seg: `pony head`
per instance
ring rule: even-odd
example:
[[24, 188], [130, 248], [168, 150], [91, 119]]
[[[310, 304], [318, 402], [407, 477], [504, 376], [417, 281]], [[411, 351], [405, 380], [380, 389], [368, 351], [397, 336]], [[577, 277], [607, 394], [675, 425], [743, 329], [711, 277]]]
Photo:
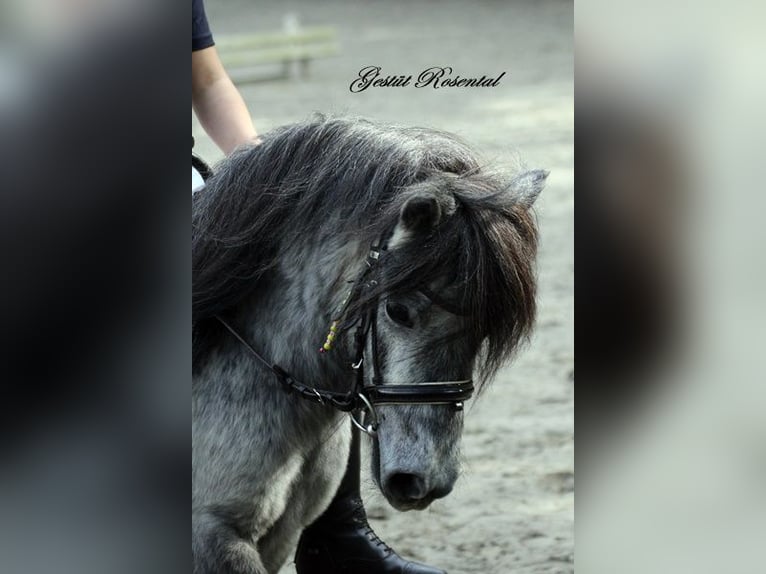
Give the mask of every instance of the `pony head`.
[[[535, 285], [534, 266], [536, 231], [530, 208], [545, 183], [546, 171], [526, 171], [507, 182], [479, 171], [462, 174], [439, 172], [402, 190], [390, 208], [394, 224], [385, 250], [381, 253], [376, 291], [369, 296], [377, 306], [376, 345], [365, 354], [375, 360], [377, 369], [366, 369], [367, 385], [410, 384], [478, 378], [480, 390], [529, 333], [535, 314]], [[459, 445], [463, 419], [462, 411], [451, 405], [417, 405], [398, 404], [378, 406], [379, 428], [373, 444], [372, 475], [389, 502], [400, 510], [421, 509], [451, 491], [459, 473]]]

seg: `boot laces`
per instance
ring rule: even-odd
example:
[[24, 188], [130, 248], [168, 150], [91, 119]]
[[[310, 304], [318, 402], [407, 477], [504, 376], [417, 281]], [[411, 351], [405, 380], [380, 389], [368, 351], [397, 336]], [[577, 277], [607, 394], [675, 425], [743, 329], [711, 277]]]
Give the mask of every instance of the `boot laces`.
[[368, 538], [372, 542], [383, 549], [388, 552], [393, 552], [393, 549], [377, 535], [368, 521], [367, 515], [362, 504], [361, 504], [354, 509], [354, 519], [364, 528], [363, 532]]
[[369, 538], [371, 542], [375, 543], [377, 546], [382, 548], [388, 552], [392, 551], [391, 547], [381, 539], [375, 532], [369, 524], [366, 524], [365, 531], [365, 535]]

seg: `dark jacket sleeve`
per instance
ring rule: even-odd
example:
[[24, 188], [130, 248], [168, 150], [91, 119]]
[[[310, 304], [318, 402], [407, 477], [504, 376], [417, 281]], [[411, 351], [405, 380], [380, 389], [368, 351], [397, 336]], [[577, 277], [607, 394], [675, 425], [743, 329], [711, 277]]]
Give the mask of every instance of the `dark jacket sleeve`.
[[207, 19], [204, 7], [203, 0], [192, 0], [192, 51], [198, 51], [213, 46], [214, 42], [213, 37]]

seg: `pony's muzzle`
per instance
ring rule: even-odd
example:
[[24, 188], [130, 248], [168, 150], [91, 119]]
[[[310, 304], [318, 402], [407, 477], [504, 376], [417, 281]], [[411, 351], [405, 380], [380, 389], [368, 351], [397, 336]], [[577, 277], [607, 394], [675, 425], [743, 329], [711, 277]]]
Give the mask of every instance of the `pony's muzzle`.
[[406, 472], [393, 472], [383, 479], [383, 492], [394, 507], [400, 510], [409, 510], [413, 509], [422, 510], [435, 500], [444, 497], [452, 491], [452, 485], [441, 487], [432, 487], [425, 478], [417, 474]]

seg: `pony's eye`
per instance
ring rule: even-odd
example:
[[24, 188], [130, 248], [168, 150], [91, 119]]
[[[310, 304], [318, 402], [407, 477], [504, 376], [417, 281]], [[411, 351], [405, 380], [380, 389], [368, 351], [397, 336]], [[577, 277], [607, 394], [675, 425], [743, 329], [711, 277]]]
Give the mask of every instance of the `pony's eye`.
[[410, 316], [410, 311], [406, 306], [399, 303], [391, 302], [390, 301], [386, 303], [386, 312], [389, 318], [396, 323], [407, 328], [413, 328], [414, 323]]

